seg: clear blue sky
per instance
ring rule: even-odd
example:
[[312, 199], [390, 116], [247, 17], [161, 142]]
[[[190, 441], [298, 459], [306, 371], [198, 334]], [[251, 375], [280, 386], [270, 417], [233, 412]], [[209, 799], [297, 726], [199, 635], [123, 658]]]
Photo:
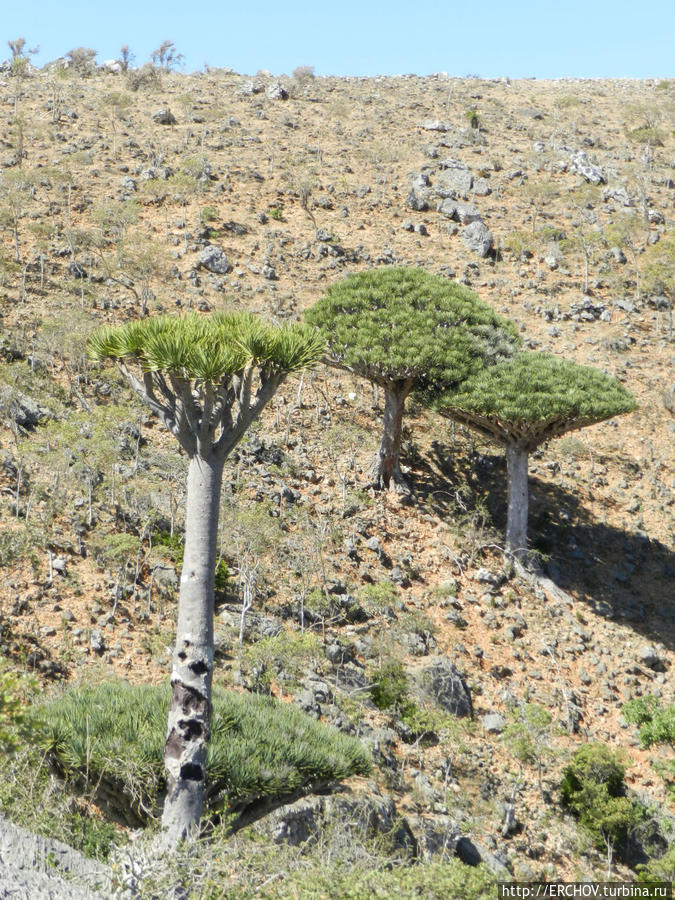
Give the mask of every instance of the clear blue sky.
[[442, 70], [456, 76], [474, 74], [486, 77], [675, 77], [675, 2], [671, 0], [556, 0], [451, 0], [417, 3], [398, 0], [310, 0], [191, 2], [187, 0], [101, 0], [95, 5], [89, 0], [0, 0], [0, 60], [9, 56], [6, 40], [24, 36], [29, 46], [41, 45], [35, 63], [41, 65], [80, 45], [98, 50], [98, 62], [119, 56], [120, 46], [128, 44], [140, 65], [165, 38], [172, 41], [185, 58], [186, 71], [200, 70], [206, 64], [252, 74], [259, 69], [288, 74], [299, 65], [312, 65], [318, 75], [428, 74]]

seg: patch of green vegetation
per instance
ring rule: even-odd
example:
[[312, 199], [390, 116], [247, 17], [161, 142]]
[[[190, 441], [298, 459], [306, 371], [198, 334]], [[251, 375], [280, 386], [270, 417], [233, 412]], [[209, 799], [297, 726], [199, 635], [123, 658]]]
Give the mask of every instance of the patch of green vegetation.
[[398, 717], [411, 733], [405, 739], [414, 740], [443, 731], [452, 730], [456, 722], [455, 717], [441, 711], [419, 705], [410, 693], [410, 682], [402, 664], [395, 660], [386, 660], [379, 668], [371, 673], [370, 697], [378, 709], [389, 711]]
[[[162, 754], [170, 696], [170, 688], [110, 682], [74, 688], [30, 711], [30, 722], [38, 735], [37, 744], [63, 779], [74, 789], [89, 793], [111, 818], [131, 826], [143, 825], [159, 814], [165, 782]], [[371, 766], [369, 755], [359, 741], [319, 723], [291, 705], [270, 698], [232, 692], [215, 687], [213, 698], [213, 715], [207, 761], [207, 805], [237, 816], [254, 803], [271, 801], [317, 785], [337, 781], [354, 774], [368, 774]]]
[[542, 775], [545, 758], [551, 755], [552, 751], [549, 744], [552, 716], [546, 708], [537, 703], [527, 703], [518, 709], [514, 720], [505, 730], [503, 734], [503, 740], [517, 759], [523, 763], [536, 766], [538, 773], [538, 787], [542, 791]]
[[283, 212], [282, 208], [277, 206], [273, 206], [268, 209], [268, 216], [272, 219], [276, 221], [283, 221]]
[[384, 663], [372, 676], [370, 691], [371, 698], [378, 709], [384, 710], [391, 709], [401, 710], [408, 701], [408, 679], [402, 664], [397, 661], [390, 661]]
[[657, 744], [668, 744], [675, 745], [675, 703], [662, 708], [659, 701], [655, 696], [645, 696], [631, 701], [622, 707], [623, 714], [628, 722], [639, 727], [639, 737], [641, 746], [647, 748]]
[[638, 878], [638, 882], [642, 882], [667, 881], [671, 882], [675, 881], [675, 842], [672, 842], [666, 851], [664, 855], [657, 859], [652, 859], [647, 864], [637, 865]]
[[569, 765], [565, 768], [560, 787], [562, 802], [578, 819], [580, 825], [598, 847], [607, 850], [608, 874], [611, 870], [612, 860], [616, 850], [622, 851], [632, 831], [645, 817], [645, 807], [626, 796], [625, 780], [626, 762], [622, 753], [612, 751], [604, 744], [590, 743], [581, 747], [575, 752]]
[[3, 777], [0, 781], [0, 809], [13, 823], [49, 838], [63, 841], [89, 857], [104, 861], [115, 846], [125, 842], [127, 833], [114, 823], [104, 818], [93, 808], [86, 795], [75, 795], [70, 784], [55, 779], [43, 752], [36, 746], [28, 745], [3, 762]]
[[386, 580], [373, 584], [369, 584], [363, 587], [359, 593], [359, 598], [364, 608], [368, 614], [372, 615], [380, 613], [389, 608], [396, 608], [400, 606], [400, 595], [398, 587], [391, 581]]
[[323, 824], [318, 841], [311, 839], [299, 847], [276, 843], [255, 828], [230, 836], [225, 828], [218, 827], [204, 840], [183, 844], [152, 867], [152, 874], [144, 877], [140, 886], [140, 897], [146, 900], [160, 896], [183, 896], [192, 900], [322, 900], [388, 900], [393, 897], [427, 900], [441, 897], [456, 900], [481, 900], [495, 893], [496, 879], [484, 866], [470, 867], [453, 858], [426, 863], [412, 861], [397, 848], [394, 834], [370, 834], [363, 824], [330, 816]]
[[319, 639], [315, 634], [308, 632], [303, 633], [283, 631], [277, 635], [265, 638], [246, 648], [242, 660], [250, 674], [254, 689], [262, 693], [268, 693], [272, 683], [275, 679], [289, 687], [295, 685], [303, 672], [309, 665], [316, 665], [323, 656], [322, 649]]
[[662, 131], [654, 127], [644, 125], [626, 132], [628, 139], [636, 143], [643, 144], [648, 144], [654, 147], [660, 147], [664, 146], [664, 136]]

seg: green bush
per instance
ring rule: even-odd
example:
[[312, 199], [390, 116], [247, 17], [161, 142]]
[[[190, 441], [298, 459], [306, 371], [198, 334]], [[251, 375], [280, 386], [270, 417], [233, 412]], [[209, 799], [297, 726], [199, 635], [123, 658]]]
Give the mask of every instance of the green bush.
[[658, 698], [651, 696], [647, 696], [630, 701], [622, 707], [623, 714], [628, 722], [639, 727], [639, 735], [641, 746], [647, 748], [655, 744], [668, 744], [675, 745], [675, 703], [665, 707], [661, 707]]
[[675, 882], [675, 842], [672, 842], [664, 855], [658, 859], [652, 859], [646, 864], [637, 866], [638, 876], [638, 882], [645, 882], [664, 881]]
[[14, 752], [22, 745], [22, 730], [25, 723], [25, 714], [28, 695], [35, 690], [35, 683], [32, 679], [20, 676], [10, 671], [0, 671], [0, 753], [8, 754]]
[[563, 804], [578, 818], [581, 826], [591, 837], [598, 847], [604, 847], [607, 852], [609, 871], [616, 846], [625, 846], [632, 831], [644, 818], [645, 812], [644, 807], [626, 796], [625, 776], [626, 764], [622, 755], [611, 750], [603, 744], [591, 743], [580, 747], [574, 754], [570, 764], [565, 768], [560, 788]]
[[282, 898], [297, 898], [301, 900], [348, 900], [389, 900], [394, 897], [406, 900], [417, 898], [451, 898], [455, 900], [482, 900], [493, 895], [496, 888], [495, 878], [483, 866], [474, 868], [465, 865], [458, 860], [422, 865], [409, 865], [402, 867], [373, 869], [364, 872], [356, 866], [345, 871], [341, 868], [316, 869], [308, 876], [307, 872], [297, 873], [293, 879], [286, 878], [281, 889], [259, 892], [255, 896]]
[[390, 607], [397, 608], [400, 604], [400, 595], [398, 587], [391, 581], [387, 580], [373, 584], [369, 584], [363, 587], [359, 593], [359, 597], [367, 613], [371, 615], [379, 613]]
[[[77, 687], [31, 711], [31, 720], [40, 734], [39, 744], [63, 778], [81, 790], [90, 790], [96, 801], [113, 817], [128, 825], [139, 826], [158, 814], [165, 785], [162, 755], [170, 695], [169, 688], [113, 682]], [[207, 802], [211, 808], [239, 814], [255, 803], [264, 802], [370, 770], [370, 759], [360, 742], [310, 718], [295, 707], [267, 697], [252, 696], [214, 688], [212, 730], [207, 759]]]
[[385, 663], [374, 673], [370, 689], [370, 695], [377, 708], [382, 710], [393, 709], [400, 711], [408, 701], [408, 681], [407, 676], [400, 662], [391, 661]]

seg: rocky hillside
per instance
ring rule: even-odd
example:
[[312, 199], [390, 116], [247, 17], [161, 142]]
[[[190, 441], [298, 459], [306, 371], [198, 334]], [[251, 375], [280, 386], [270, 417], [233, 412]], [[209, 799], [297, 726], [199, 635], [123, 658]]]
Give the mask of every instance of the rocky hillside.
[[[413, 494], [374, 494], [367, 473], [381, 424], [382, 398], [368, 383], [324, 368], [286, 385], [227, 468], [221, 522], [222, 577], [218, 601], [219, 680], [282, 697], [371, 744], [377, 764], [373, 780], [351, 788], [404, 817], [419, 856], [432, 859], [445, 847], [521, 878], [601, 874], [604, 857], [561, 810], [558, 783], [573, 750], [588, 740], [628, 751], [627, 786], [648, 804], [666, 810], [674, 795], [653, 762], [672, 760], [672, 747], [644, 749], [622, 713], [624, 703], [649, 694], [672, 706], [675, 647], [672, 526], [673, 440], [672, 322], [675, 86], [673, 82], [424, 78], [319, 78], [301, 69], [292, 78], [245, 77], [224, 69], [184, 75], [149, 67], [125, 72], [54, 63], [41, 70], [8, 64], [0, 74], [0, 490], [0, 626], [4, 664], [51, 682], [123, 676], [133, 682], [168, 678], [178, 576], [185, 464], [172, 441], [133, 399], [117, 371], [88, 363], [84, 343], [95, 327], [161, 311], [252, 309], [276, 321], [296, 318], [335, 280], [368, 266], [409, 265], [461, 281], [517, 324], [528, 348], [544, 350], [615, 374], [639, 400], [637, 412], [559, 439], [533, 455], [531, 471], [531, 541], [542, 555], [550, 583], [533, 584], [509, 574], [500, 552], [505, 518], [505, 467], [500, 449], [412, 404], [408, 412], [404, 460]], [[662, 837], [626, 853], [619, 872], [664, 852]], [[538, 729], [527, 723], [527, 704], [552, 716]], [[254, 599], [239, 646], [243, 590]], [[516, 739], [524, 728], [539, 749], [527, 754]]]

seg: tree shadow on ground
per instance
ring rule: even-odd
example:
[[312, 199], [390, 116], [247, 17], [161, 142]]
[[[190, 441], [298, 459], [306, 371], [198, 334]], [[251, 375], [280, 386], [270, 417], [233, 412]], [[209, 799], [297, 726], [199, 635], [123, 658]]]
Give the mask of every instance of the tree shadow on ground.
[[[647, 640], [658, 640], [671, 650], [675, 650], [675, 602], [672, 598], [672, 586], [675, 573], [675, 553], [658, 539], [634, 528], [626, 530], [595, 518], [587, 494], [589, 486], [583, 482], [578, 492], [532, 473], [529, 478], [530, 494], [529, 534], [531, 547], [543, 555], [546, 574], [555, 584], [603, 618], [626, 623]], [[490, 546], [502, 545], [506, 521], [506, 463], [501, 451], [433, 441], [430, 455], [416, 457], [414, 488], [417, 503], [426, 507], [430, 513], [448, 522], [457, 521], [459, 532], [466, 524], [497, 540]]]

